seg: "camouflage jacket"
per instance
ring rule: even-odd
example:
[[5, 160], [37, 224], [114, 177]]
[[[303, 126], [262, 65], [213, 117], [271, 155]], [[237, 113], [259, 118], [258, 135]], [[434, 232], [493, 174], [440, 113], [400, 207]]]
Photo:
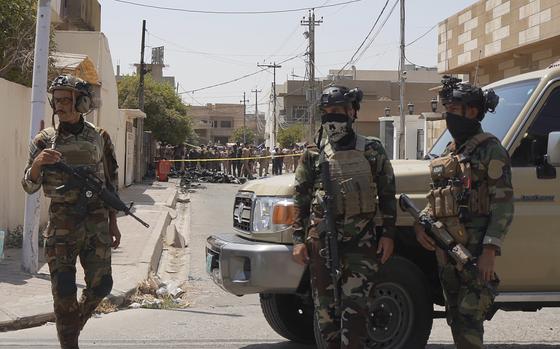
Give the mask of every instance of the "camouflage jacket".
[[[514, 212], [512, 179], [510, 158], [507, 151], [496, 138], [492, 138], [477, 147], [470, 156], [470, 161], [472, 172], [472, 188], [479, 187], [481, 182], [485, 182], [488, 186], [489, 204], [490, 215], [486, 216], [475, 216], [469, 221], [464, 223], [470, 235], [469, 244], [472, 250], [481, 243], [485, 245], [493, 245], [500, 248], [511, 224]], [[461, 148], [452, 141], [441, 156], [445, 156]], [[429, 214], [433, 212], [428, 202], [424, 212]]]
[[[56, 131], [51, 127], [43, 130], [38, 133], [30, 144], [29, 156], [22, 180], [23, 189], [29, 194], [36, 193], [47, 180], [43, 177], [47, 175], [43, 169], [36, 183], [30, 179], [30, 173], [33, 161], [38, 154], [43, 150], [52, 146], [55, 136], [59, 137], [55, 144], [63, 143], [66, 147], [75, 142], [100, 142], [95, 146], [101, 151], [102, 170], [104, 175], [100, 176], [106, 187], [110, 190], [118, 191], [118, 168], [114, 148], [109, 135], [105, 130], [99, 128], [88, 122], [84, 122], [84, 129], [79, 133], [75, 135], [69, 133], [60, 128]], [[91, 137], [92, 134], [98, 134], [100, 137]]]
[[[320, 164], [320, 153], [316, 145], [312, 145], [307, 148], [299, 159], [299, 164], [295, 173], [295, 193], [294, 198], [296, 210], [296, 216], [293, 226], [294, 230], [293, 237], [294, 243], [303, 243], [310, 231], [305, 232], [304, 228], [312, 213], [312, 202], [321, 181]], [[381, 212], [383, 221], [383, 236], [391, 238], [395, 236], [396, 207], [395, 190], [395, 180], [392, 166], [380, 141], [372, 137], [367, 137], [367, 141], [363, 155], [369, 162], [374, 180], [376, 181], [378, 197], [370, 199], [378, 201], [378, 207]], [[357, 217], [355, 221], [350, 224], [342, 224], [338, 218], [337, 223], [339, 233], [348, 234], [359, 234], [364, 228], [373, 224], [373, 218], [361, 219]], [[317, 219], [321, 213], [313, 212]]]

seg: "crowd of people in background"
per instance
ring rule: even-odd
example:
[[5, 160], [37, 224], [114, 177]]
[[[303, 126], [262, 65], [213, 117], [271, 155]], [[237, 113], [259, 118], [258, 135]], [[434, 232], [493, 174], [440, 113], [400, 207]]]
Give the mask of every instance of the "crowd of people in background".
[[257, 146], [250, 144], [242, 144], [238, 142], [232, 144], [222, 145], [208, 144], [210, 145], [169, 147], [161, 150], [160, 154], [162, 158], [177, 160], [191, 160], [189, 161], [177, 161], [173, 163], [176, 170], [193, 169], [197, 168], [216, 172], [220, 172], [237, 177], [245, 177], [251, 179], [271, 175], [280, 175], [284, 173], [294, 173], [300, 158], [297, 154], [302, 154], [304, 147], [296, 145], [292, 147], [282, 148], [277, 147], [272, 149], [263, 145]]

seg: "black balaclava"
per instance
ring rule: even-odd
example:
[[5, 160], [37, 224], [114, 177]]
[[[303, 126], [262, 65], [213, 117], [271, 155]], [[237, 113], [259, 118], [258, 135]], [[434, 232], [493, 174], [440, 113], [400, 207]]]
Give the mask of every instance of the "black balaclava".
[[480, 120], [476, 119], [469, 119], [466, 117], [457, 114], [446, 112], [445, 117], [447, 128], [454, 139], [458, 144], [463, 144], [467, 140], [476, 134], [480, 132], [481, 128]]

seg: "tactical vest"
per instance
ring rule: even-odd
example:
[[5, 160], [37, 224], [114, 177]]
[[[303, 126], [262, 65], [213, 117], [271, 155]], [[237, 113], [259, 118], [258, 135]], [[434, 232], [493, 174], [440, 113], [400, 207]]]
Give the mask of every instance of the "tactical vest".
[[[67, 134], [61, 134], [52, 128], [48, 128], [42, 131], [47, 135], [49, 147], [58, 151], [62, 154], [62, 161], [73, 167], [87, 167], [104, 182], [105, 176], [103, 158], [104, 140], [98, 129], [91, 123], [85, 121], [83, 130], [79, 135]], [[64, 193], [56, 190], [56, 188], [69, 182], [70, 175], [54, 169], [46, 167], [43, 171], [43, 189], [46, 197], [51, 198], [51, 203], [75, 204], [80, 197], [80, 188], [70, 190]], [[96, 200], [95, 196], [90, 201]]]
[[489, 133], [481, 133], [474, 136], [458, 149], [445, 156], [432, 160], [429, 166], [432, 180], [432, 188], [427, 196], [435, 218], [444, 223], [457, 242], [467, 244], [468, 238], [464, 223], [474, 216], [488, 216], [490, 212], [490, 202], [487, 180], [474, 181], [471, 165], [471, 156], [476, 148], [487, 141], [498, 138]]
[[[350, 150], [334, 151], [328, 142], [323, 149], [325, 159], [329, 164], [331, 180], [333, 184], [333, 188], [336, 198], [337, 217], [343, 217], [346, 222], [352, 218], [359, 215], [365, 215], [372, 218], [375, 216], [377, 207], [377, 190], [376, 181], [372, 172], [371, 165], [364, 155], [365, 148], [367, 139], [363, 136], [358, 135], [355, 148]], [[317, 190], [315, 195], [321, 195], [325, 192], [321, 190]]]

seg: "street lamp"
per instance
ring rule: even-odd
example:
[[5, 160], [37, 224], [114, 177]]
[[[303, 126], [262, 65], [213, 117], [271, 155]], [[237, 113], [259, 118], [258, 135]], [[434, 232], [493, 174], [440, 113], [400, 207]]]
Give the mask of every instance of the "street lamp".
[[408, 105], [407, 104], [409, 114], [412, 115], [414, 112], [414, 104], [411, 102], [409, 102]]
[[392, 116], [391, 115], [391, 111], [389, 107], [387, 107], [384, 109], [384, 113], [386, 117]]
[[436, 112], [438, 105], [438, 101], [434, 96], [431, 101], [431, 106], [432, 112]]

